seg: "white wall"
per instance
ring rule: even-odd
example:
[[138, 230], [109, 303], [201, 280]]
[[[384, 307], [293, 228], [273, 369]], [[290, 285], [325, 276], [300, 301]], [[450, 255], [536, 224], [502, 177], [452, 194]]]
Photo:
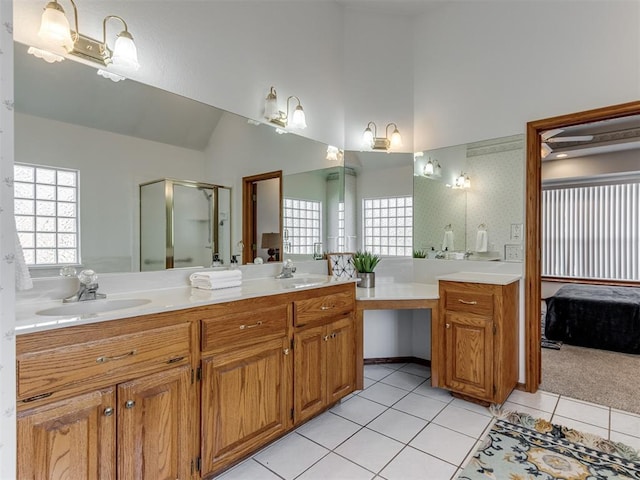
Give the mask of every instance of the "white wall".
[[[138, 271], [139, 266], [139, 184], [166, 177], [184, 180], [210, 181], [205, 172], [205, 155], [201, 152], [94, 129], [23, 114], [15, 113], [15, 160], [20, 162], [80, 169], [80, 217], [81, 251], [83, 264], [100, 272]], [[75, 139], [70, 144], [69, 138]]]
[[515, 134], [524, 133], [527, 121], [640, 99], [640, 2], [633, 0], [590, 1], [530, 0], [511, 2], [485, 0], [477, 1], [463, 0], [454, 2], [443, 2], [415, 22], [414, 70], [415, 150], [429, 149]]
[[256, 255], [260, 257], [266, 262], [269, 258], [268, 249], [261, 248], [262, 236], [263, 233], [276, 233], [280, 232], [280, 214], [279, 210], [280, 202], [280, 179], [269, 179], [257, 182], [257, 195], [256, 224], [256, 234], [257, 248]]

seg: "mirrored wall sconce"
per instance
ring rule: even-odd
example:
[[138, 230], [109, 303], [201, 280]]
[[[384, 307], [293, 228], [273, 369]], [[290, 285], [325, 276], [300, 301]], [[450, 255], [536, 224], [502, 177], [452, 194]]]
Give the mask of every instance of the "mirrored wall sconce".
[[[396, 124], [392, 123], [387, 124], [385, 131], [385, 137], [377, 137], [377, 125], [373, 122], [369, 122], [363, 133], [362, 143], [364, 148], [374, 150], [384, 150], [389, 151], [395, 148], [398, 148], [402, 146], [402, 138]], [[393, 129], [391, 135], [389, 135], [389, 130], [391, 126]]]
[[[269, 93], [265, 99], [264, 114], [265, 118], [271, 122], [284, 128], [288, 127], [300, 129], [303, 129], [307, 127], [305, 115], [304, 111], [301, 105], [300, 99], [296, 96], [288, 96], [286, 104], [286, 112], [279, 110], [276, 89], [272, 86]], [[290, 104], [291, 100], [297, 100], [297, 105], [290, 117]]]
[[[46, 48], [29, 47], [29, 53], [50, 63], [61, 61], [65, 58], [63, 54], [71, 55], [90, 63], [98, 66], [98, 74], [114, 81], [119, 81], [124, 79], [126, 75], [139, 69], [136, 46], [125, 22], [120, 16], [109, 15], [104, 18], [102, 27], [103, 35], [102, 41], [94, 39], [79, 32], [78, 23], [78, 12], [74, 0], [70, 0], [74, 13], [74, 30], [72, 30], [63, 8], [57, 0], [53, 0], [47, 4], [42, 15], [40, 29], [38, 33]], [[112, 51], [107, 45], [107, 24], [108, 20], [116, 20], [122, 23], [124, 28], [117, 36]]]
[[343, 150], [342, 150], [337, 147], [330, 145], [327, 146], [326, 160], [336, 162], [341, 162], [343, 158], [344, 153]]
[[423, 171], [423, 175], [427, 177], [441, 177], [442, 173], [442, 168], [437, 160], [432, 160], [429, 158], [424, 167]]
[[471, 185], [470, 179], [469, 176], [462, 172], [461, 172], [459, 176], [455, 178], [453, 187], [451, 188], [458, 189], [469, 189]]

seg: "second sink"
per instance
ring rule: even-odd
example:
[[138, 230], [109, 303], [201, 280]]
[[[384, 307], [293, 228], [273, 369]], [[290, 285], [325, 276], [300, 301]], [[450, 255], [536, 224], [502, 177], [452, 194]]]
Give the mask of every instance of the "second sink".
[[38, 311], [36, 313], [37, 315], [48, 316], [57, 316], [80, 315], [103, 313], [110, 311], [135, 307], [150, 303], [149, 299], [122, 299], [110, 300], [107, 299], [103, 300], [93, 300], [71, 303]]

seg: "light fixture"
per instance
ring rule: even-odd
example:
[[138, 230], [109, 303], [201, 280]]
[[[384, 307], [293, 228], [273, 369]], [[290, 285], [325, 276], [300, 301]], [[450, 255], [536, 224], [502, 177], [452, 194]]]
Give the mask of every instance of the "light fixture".
[[563, 158], [567, 158], [568, 156], [568, 154], [566, 153], [560, 153], [556, 155], [556, 158], [562, 159]]
[[343, 151], [337, 147], [330, 145], [327, 146], [326, 160], [331, 161], [342, 161], [343, 157]]
[[440, 177], [442, 169], [438, 161], [433, 159], [432, 161], [430, 157], [423, 169], [423, 175], [429, 177]]
[[459, 176], [455, 178], [453, 187], [451, 188], [458, 189], [469, 189], [471, 184], [469, 176], [462, 172], [461, 172]]
[[[398, 148], [402, 146], [402, 139], [396, 124], [392, 123], [387, 124], [385, 131], [385, 137], [377, 137], [377, 125], [373, 122], [369, 122], [363, 133], [363, 138], [362, 140], [364, 148], [375, 150], [384, 150], [389, 151], [394, 148]], [[390, 137], [389, 134], [389, 128], [394, 127]]]
[[[124, 79], [124, 75], [139, 69], [136, 47], [127, 25], [123, 18], [115, 15], [108, 15], [103, 20], [103, 33], [102, 42], [79, 32], [77, 7], [74, 0], [70, 0], [74, 13], [74, 30], [72, 30], [63, 8], [56, 0], [47, 3], [42, 16], [39, 34], [47, 49], [32, 47], [27, 52], [50, 63], [65, 59], [60, 53], [64, 53], [75, 56], [85, 61], [99, 65], [98, 75], [117, 81]], [[112, 50], [108, 47], [106, 32], [108, 20], [119, 20], [125, 28], [117, 36]]]
[[[300, 99], [296, 96], [288, 96], [286, 104], [286, 113], [278, 109], [277, 93], [274, 87], [272, 86], [265, 100], [264, 113], [265, 118], [271, 122], [284, 128], [288, 127], [302, 129], [307, 128], [305, 114], [301, 104]], [[297, 101], [297, 105], [290, 117], [290, 101], [294, 99]]]

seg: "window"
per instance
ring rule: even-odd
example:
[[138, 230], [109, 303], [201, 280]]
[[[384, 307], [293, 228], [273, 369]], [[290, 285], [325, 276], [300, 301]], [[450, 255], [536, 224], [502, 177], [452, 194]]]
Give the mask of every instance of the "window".
[[14, 190], [16, 227], [27, 265], [44, 266], [79, 263], [78, 200], [79, 174], [77, 170], [64, 169], [24, 164], [14, 164]]
[[338, 225], [337, 252], [345, 252], [345, 243], [346, 239], [345, 234], [345, 206], [344, 202], [338, 202]]
[[316, 201], [284, 198], [284, 249], [286, 253], [295, 254], [314, 254], [314, 244], [321, 242], [321, 202]]
[[638, 247], [640, 240], [640, 183], [636, 179], [634, 183], [603, 185], [563, 186], [544, 189], [542, 193], [542, 276], [553, 277], [570, 277], [584, 279], [598, 279], [628, 281], [640, 279], [640, 254]]
[[412, 218], [413, 212], [411, 196], [383, 198], [363, 199], [364, 241], [364, 250], [380, 255], [399, 256], [412, 256]]

